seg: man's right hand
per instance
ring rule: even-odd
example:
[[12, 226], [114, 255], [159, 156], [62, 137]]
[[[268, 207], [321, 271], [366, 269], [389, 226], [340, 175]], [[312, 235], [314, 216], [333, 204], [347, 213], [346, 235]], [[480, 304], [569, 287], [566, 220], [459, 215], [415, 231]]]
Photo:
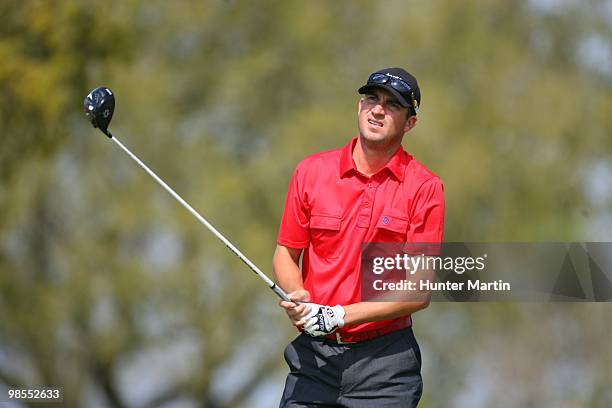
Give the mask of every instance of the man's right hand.
[[[283, 308], [294, 325], [295, 325], [310, 312], [310, 307], [304, 303], [310, 302], [310, 295], [308, 291], [304, 289], [299, 289], [288, 294], [289, 298], [295, 302], [289, 302], [282, 300], [279, 302], [279, 306]], [[298, 302], [300, 303], [293, 303]]]

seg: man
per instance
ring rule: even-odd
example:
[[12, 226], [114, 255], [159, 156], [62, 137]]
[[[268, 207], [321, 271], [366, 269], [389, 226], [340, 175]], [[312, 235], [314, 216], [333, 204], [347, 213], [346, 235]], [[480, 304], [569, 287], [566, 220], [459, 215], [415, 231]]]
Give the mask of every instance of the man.
[[358, 91], [362, 96], [358, 103], [358, 121], [359, 135], [343, 148], [311, 155], [298, 164], [290, 183], [273, 263], [277, 281], [295, 302], [279, 302], [293, 322], [303, 332], [285, 349], [285, 358], [290, 368], [280, 407], [416, 407], [422, 392], [420, 351], [413, 335], [411, 314], [428, 306], [428, 301], [363, 302], [361, 296], [360, 254], [364, 242], [440, 242], [442, 238], [444, 209], [443, 190], [440, 179], [403, 150], [401, 143], [404, 135], [416, 125], [421, 96], [416, 78], [401, 68], [388, 68], [373, 73]]

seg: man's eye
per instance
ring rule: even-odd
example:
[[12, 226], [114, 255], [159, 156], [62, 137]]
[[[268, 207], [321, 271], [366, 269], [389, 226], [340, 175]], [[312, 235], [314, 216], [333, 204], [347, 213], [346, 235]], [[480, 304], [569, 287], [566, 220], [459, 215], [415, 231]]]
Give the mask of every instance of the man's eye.
[[398, 103], [394, 102], [389, 102], [388, 105], [388, 107], [394, 110], [398, 110], [400, 107], [400, 105]]

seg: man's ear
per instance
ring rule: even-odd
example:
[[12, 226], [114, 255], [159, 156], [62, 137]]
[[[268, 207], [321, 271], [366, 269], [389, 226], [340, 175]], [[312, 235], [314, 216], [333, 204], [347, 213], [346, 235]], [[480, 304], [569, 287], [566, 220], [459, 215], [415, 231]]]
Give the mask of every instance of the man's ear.
[[404, 129], [404, 133], [406, 133], [416, 126], [417, 120], [417, 119], [416, 115], [411, 115], [407, 120], [405, 123]]

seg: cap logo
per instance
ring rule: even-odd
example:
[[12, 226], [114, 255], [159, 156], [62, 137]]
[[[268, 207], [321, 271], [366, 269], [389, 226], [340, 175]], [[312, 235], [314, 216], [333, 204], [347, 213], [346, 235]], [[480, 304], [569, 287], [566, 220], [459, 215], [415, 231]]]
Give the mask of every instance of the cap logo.
[[401, 77], [387, 73], [383, 74], [389, 77], [391, 77], [395, 79], [403, 81], [403, 79]]

